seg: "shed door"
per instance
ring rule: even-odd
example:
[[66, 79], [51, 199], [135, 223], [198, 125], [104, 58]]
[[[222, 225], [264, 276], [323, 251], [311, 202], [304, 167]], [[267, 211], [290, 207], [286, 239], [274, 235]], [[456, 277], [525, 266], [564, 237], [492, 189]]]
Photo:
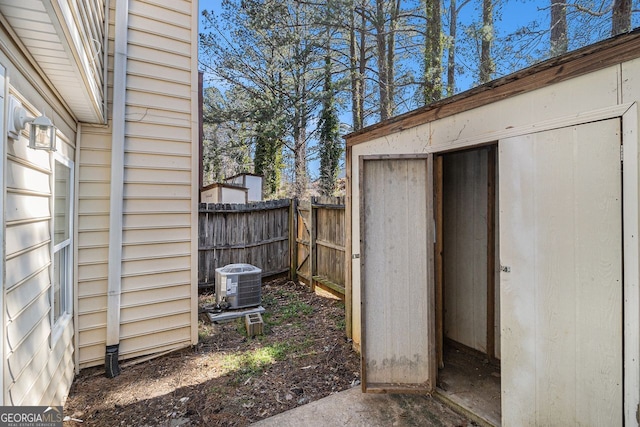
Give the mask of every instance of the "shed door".
[[361, 165], [361, 196], [362, 338], [362, 374], [364, 391], [398, 391], [429, 392], [435, 387], [435, 368], [433, 298], [433, 234], [431, 157], [414, 157], [408, 158], [363, 159]]
[[502, 366], [502, 425], [622, 425], [623, 406], [622, 397], [622, 272], [620, 120], [613, 119], [503, 140], [499, 141], [499, 191], [500, 225]]

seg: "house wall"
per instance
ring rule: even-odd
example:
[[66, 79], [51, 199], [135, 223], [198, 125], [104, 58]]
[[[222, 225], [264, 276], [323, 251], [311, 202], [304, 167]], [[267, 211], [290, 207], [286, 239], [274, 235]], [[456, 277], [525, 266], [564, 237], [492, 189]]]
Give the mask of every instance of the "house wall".
[[[22, 131], [18, 140], [8, 138], [2, 125], [3, 165], [4, 183], [2, 187], [3, 211], [3, 266], [4, 276], [2, 294], [3, 391], [2, 396], [4, 405], [59, 405], [64, 402], [73, 378], [74, 329], [71, 315], [64, 316], [53, 326], [52, 305], [52, 239], [53, 174], [54, 154], [28, 149], [28, 131]], [[75, 121], [32, 67], [19, 48], [13, 44], [11, 36], [0, 25], [0, 65], [6, 68], [6, 78], [1, 86], [3, 101], [11, 97], [18, 99], [31, 117], [45, 113], [59, 129], [57, 135], [57, 154], [73, 161], [75, 156]], [[1, 116], [4, 124], [7, 119], [6, 102], [2, 103]]]
[[[131, 0], [129, 4], [128, 52], [126, 88], [124, 160], [124, 200], [122, 220], [122, 256], [120, 326], [120, 357], [131, 358], [187, 346], [197, 342], [197, 209], [197, 140], [197, 2], [164, 0], [146, 1]], [[79, 198], [78, 339], [80, 368], [104, 363], [106, 338], [111, 156], [111, 120], [106, 127], [83, 126], [79, 167]], [[115, 4], [111, 1], [110, 52], [113, 53]], [[109, 87], [113, 90], [113, 78], [110, 72]], [[109, 105], [109, 111], [122, 107]], [[110, 70], [114, 58], [110, 55]]]

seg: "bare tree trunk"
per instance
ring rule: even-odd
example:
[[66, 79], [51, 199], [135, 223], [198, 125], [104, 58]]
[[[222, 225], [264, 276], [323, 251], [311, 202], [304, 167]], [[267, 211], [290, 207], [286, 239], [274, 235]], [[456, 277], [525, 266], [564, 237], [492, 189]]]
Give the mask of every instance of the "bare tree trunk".
[[457, 20], [461, 9], [471, 1], [469, 0], [463, 0], [459, 6], [456, 0], [450, 0], [450, 13], [448, 50], [447, 61], [447, 75], [446, 96], [452, 96], [455, 92], [456, 88], [455, 86], [456, 78], [455, 74], [456, 70], [455, 58], [457, 41]]
[[550, 56], [557, 56], [566, 53], [568, 49], [567, 24], [566, 13], [566, 3], [562, 0], [551, 0], [551, 21], [550, 44]]
[[305, 80], [302, 74], [297, 86], [297, 104], [295, 108], [295, 112], [293, 132], [294, 140], [294, 170], [295, 174], [294, 183], [294, 197], [303, 197], [307, 187], [308, 179], [307, 181], [306, 146], [307, 107], [306, 103], [307, 101], [305, 86]]
[[379, 94], [380, 116], [380, 120], [383, 121], [390, 117], [390, 109], [388, 81], [387, 56], [387, 34], [385, 22], [386, 21], [385, 10], [385, 0], [376, 0], [376, 15], [374, 23], [373, 22], [376, 38], [377, 56], [378, 60]]
[[387, 80], [389, 109], [389, 115], [392, 116], [395, 114], [395, 74], [396, 34], [400, 12], [401, 0], [393, 0], [391, 8], [388, 40], [387, 59]]
[[447, 83], [446, 92], [447, 96], [452, 96], [455, 92], [455, 55], [457, 32], [457, 18], [458, 14], [456, 0], [450, 0], [450, 10], [449, 37], [447, 61]]
[[480, 83], [482, 84], [491, 80], [493, 75], [495, 72], [495, 65], [492, 58], [491, 49], [494, 34], [493, 25], [493, 5], [492, 0], [483, 0], [483, 25], [481, 35], [481, 47], [480, 70]]
[[[294, 197], [301, 198], [306, 192], [308, 180], [306, 160], [307, 151], [306, 132], [308, 114], [306, 78], [307, 72], [307, 63], [300, 64], [294, 75], [295, 80], [294, 117], [293, 129], [294, 145]], [[296, 56], [300, 56], [300, 52], [304, 50], [307, 37], [304, 27], [300, 21], [301, 12], [299, 9], [303, 6], [297, 2], [296, 7], [295, 21], [296, 27], [301, 33], [298, 42], [296, 45]]]
[[361, 26], [360, 33], [359, 56], [359, 68], [358, 72], [359, 84], [359, 90], [358, 99], [359, 103], [358, 107], [361, 114], [360, 118], [361, 120], [359, 125], [362, 129], [364, 126], [365, 102], [366, 84], [365, 75], [367, 64], [367, 42], [366, 25], [367, 21], [365, 8], [368, 0], [362, 0], [361, 7]]
[[624, 32], [628, 32], [631, 28], [631, 12], [632, 0], [615, 0], [614, 3], [612, 13], [612, 31], [611, 35], [614, 36]]
[[358, 67], [357, 44], [355, 23], [356, 11], [356, 7], [355, 3], [351, 3], [351, 10], [349, 36], [350, 69], [351, 89], [352, 115], [353, 130], [358, 132], [362, 127], [362, 112], [359, 108], [359, 89], [360, 81], [358, 73]]
[[424, 63], [424, 74], [423, 99], [425, 106], [442, 98], [442, 49], [441, 26], [441, 0], [426, 0], [425, 7], [426, 8], [427, 26], [425, 40]]
[[[364, 73], [366, 69], [366, 38], [365, 29], [366, 21], [364, 8], [366, 4], [366, 0], [362, 0], [358, 6], [354, 0], [351, 5], [351, 11], [349, 35], [350, 72], [351, 86], [352, 120], [353, 131], [358, 131], [364, 127], [364, 93], [365, 86], [364, 77]], [[356, 26], [356, 17], [360, 15], [360, 23], [362, 27], [359, 30]]]

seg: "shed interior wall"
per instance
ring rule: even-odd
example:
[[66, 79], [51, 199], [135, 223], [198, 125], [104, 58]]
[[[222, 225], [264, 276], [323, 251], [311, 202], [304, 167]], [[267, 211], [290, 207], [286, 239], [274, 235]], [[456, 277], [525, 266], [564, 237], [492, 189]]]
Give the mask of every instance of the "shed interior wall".
[[443, 275], [442, 279], [443, 313], [435, 313], [443, 319], [443, 341], [436, 344], [442, 357], [442, 366], [438, 373], [438, 383], [440, 390], [447, 398], [496, 426], [500, 424], [501, 405], [500, 397], [499, 334], [499, 301], [499, 284], [495, 272], [495, 260], [497, 248], [489, 252], [489, 244], [495, 244], [495, 234], [497, 218], [495, 194], [491, 187], [495, 185], [497, 170], [495, 163], [496, 154], [495, 145], [451, 153], [442, 155], [442, 196], [442, 217], [436, 216], [437, 227], [442, 229], [442, 253]]
[[444, 337], [452, 340], [483, 353], [487, 351], [487, 194], [487, 149], [466, 151], [444, 155], [444, 175], [443, 179], [444, 221]]

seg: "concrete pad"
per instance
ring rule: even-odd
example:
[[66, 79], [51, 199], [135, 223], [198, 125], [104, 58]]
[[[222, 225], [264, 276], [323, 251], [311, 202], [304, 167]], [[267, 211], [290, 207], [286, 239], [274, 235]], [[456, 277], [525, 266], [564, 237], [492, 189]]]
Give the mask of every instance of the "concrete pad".
[[364, 394], [359, 386], [335, 394], [252, 424], [257, 427], [280, 427], [319, 426], [325, 427], [342, 426], [384, 427], [393, 426], [470, 426], [475, 424], [430, 396], [418, 395], [380, 394]]

